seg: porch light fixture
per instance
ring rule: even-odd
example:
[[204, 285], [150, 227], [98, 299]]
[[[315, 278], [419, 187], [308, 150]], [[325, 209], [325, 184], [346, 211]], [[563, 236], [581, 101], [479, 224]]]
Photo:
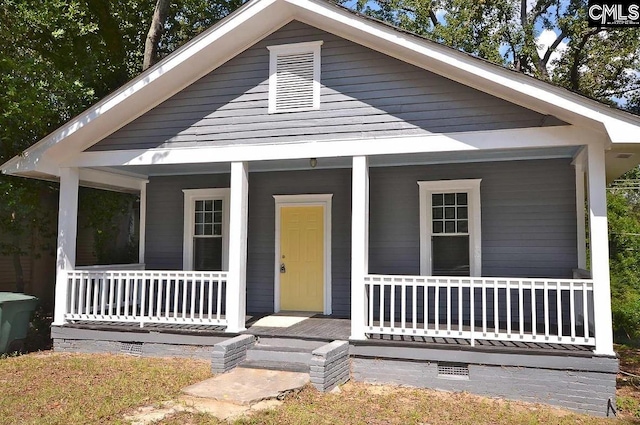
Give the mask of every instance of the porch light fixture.
[[310, 158], [309, 163], [311, 167], [311, 168], [315, 168], [316, 167], [318, 162], [316, 158]]

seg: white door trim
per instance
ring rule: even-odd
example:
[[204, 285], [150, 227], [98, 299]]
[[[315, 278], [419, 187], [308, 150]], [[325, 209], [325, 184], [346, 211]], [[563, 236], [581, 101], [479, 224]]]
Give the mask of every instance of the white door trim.
[[332, 311], [331, 297], [331, 214], [332, 198], [333, 194], [303, 194], [299, 195], [273, 195], [275, 202], [275, 250], [274, 273], [274, 312], [280, 312], [280, 306], [280, 229], [281, 207], [286, 206], [324, 206], [324, 288], [323, 292], [324, 300], [324, 309], [323, 314], [330, 315]]

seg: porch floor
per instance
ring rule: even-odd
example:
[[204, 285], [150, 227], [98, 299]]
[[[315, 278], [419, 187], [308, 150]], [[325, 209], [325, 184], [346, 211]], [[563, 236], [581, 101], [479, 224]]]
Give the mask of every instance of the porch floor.
[[[498, 341], [477, 339], [474, 346], [466, 339], [447, 337], [400, 336], [396, 335], [369, 335], [369, 340], [352, 342], [357, 345], [400, 346], [409, 346], [426, 348], [528, 354], [540, 354], [588, 357], [593, 355], [592, 349], [587, 346], [568, 344], [550, 344], [539, 342]], [[277, 327], [255, 325], [259, 320], [265, 317], [264, 313], [247, 316], [247, 330], [242, 332], [259, 336], [288, 338], [325, 341], [342, 340], [349, 340], [351, 319], [320, 315], [312, 316], [289, 326]], [[218, 326], [191, 324], [145, 324], [143, 328], [137, 323], [90, 321], [75, 321], [64, 325], [65, 327], [122, 332], [150, 332], [206, 336], [234, 336], [234, 334], [225, 332], [224, 327]]]

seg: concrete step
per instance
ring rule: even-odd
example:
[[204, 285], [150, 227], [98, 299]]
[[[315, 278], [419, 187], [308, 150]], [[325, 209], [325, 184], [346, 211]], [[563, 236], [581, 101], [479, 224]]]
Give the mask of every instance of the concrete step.
[[267, 348], [256, 345], [247, 351], [246, 356], [246, 360], [251, 361], [269, 361], [280, 362], [299, 363], [308, 366], [312, 358], [311, 352], [301, 351], [295, 351], [295, 349], [285, 349], [273, 347], [269, 347]]
[[324, 341], [313, 341], [289, 338], [269, 337], [259, 337], [255, 347], [260, 347], [266, 349], [272, 349], [266, 347], [274, 347], [283, 351], [291, 350], [295, 349], [299, 351], [309, 352], [310, 353], [314, 350], [323, 346], [328, 342]]
[[309, 374], [310, 368], [308, 364], [288, 361], [253, 360], [245, 360], [238, 365], [238, 368], [253, 369], [259, 369], [279, 371], [284, 371], [305, 373]]

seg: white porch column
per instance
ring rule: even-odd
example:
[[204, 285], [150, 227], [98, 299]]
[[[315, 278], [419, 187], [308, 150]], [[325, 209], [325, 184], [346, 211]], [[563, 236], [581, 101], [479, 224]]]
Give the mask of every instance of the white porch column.
[[140, 193], [139, 216], [139, 256], [138, 263], [145, 264], [145, 249], [146, 227], [146, 203], [147, 185], [148, 181], [145, 181], [140, 184]]
[[578, 269], [587, 270], [586, 241], [585, 200], [585, 169], [583, 161], [579, 161], [574, 164], [575, 168], [576, 192], [577, 245]]
[[229, 242], [229, 271], [226, 292], [226, 306], [227, 332], [238, 332], [246, 329], [245, 325], [246, 305], [246, 275], [247, 241], [248, 205], [248, 162], [232, 162], [231, 167], [231, 180]]
[[596, 345], [594, 352], [601, 355], [614, 355], [613, 346], [609, 265], [606, 190], [605, 165], [605, 153], [602, 145], [589, 144], [587, 149], [588, 175], [589, 222], [590, 230], [591, 268], [593, 281], [594, 313]]
[[352, 180], [352, 205], [351, 278], [351, 340], [366, 340], [365, 331], [366, 309], [365, 310], [366, 297], [364, 283], [364, 278], [368, 271], [369, 222], [369, 177], [368, 158], [364, 156], [353, 157]]
[[60, 182], [59, 205], [57, 249], [56, 270], [55, 304], [54, 309], [54, 325], [61, 325], [65, 324], [64, 315], [67, 309], [68, 297], [68, 284], [66, 270], [74, 270], [76, 259], [76, 245], [79, 179], [79, 173], [77, 168], [60, 168]]

